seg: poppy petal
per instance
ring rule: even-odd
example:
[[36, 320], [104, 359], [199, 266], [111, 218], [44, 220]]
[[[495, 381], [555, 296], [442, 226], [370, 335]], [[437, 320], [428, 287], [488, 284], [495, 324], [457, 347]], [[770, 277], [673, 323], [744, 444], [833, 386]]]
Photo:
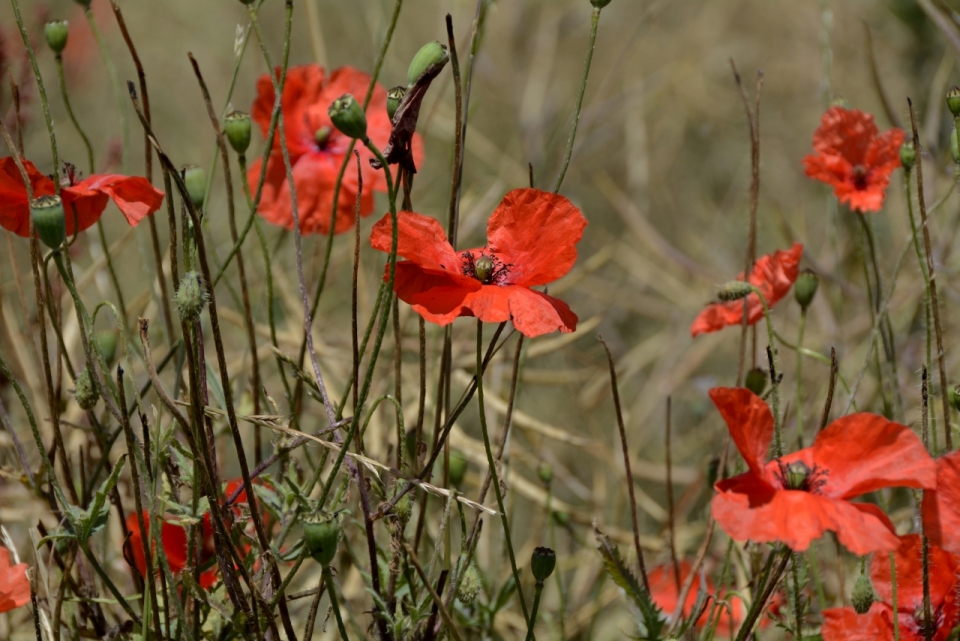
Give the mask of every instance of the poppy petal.
[[508, 305], [511, 320], [515, 328], [529, 338], [554, 332], [569, 333], [575, 331], [578, 322], [578, 318], [565, 302], [538, 291], [519, 286], [498, 287], [497, 289], [508, 290]]
[[818, 434], [813, 446], [813, 461], [826, 472], [821, 490], [825, 495], [841, 498], [853, 498], [881, 488], [899, 486], [928, 489], [936, 488], [936, 466], [920, 440], [909, 428], [875, 414], [859, 413], [838, 419]]
[[[889, 605], [875, 602], [867, 613], [860, 615], [852, 607], [834, 608], [823, 611], [824, 624], [821, 628], [821, 635], [824, 641], [884, 641], [893, 637], [892, 611]], [[908, 641], [903, 635], [905, 631], [901, 629], [901, 640]]]
[[[308, 110], [318, 100], [324, 77], [324, 68], [315, 64], [306, 64], [288, 68], [281, 101], [288, 149], [291, 156], [291, 162], [296, 162], [300, 155], [308, 151], [314, 132], [304, 130]], [[262, 74], [257, 81], [257, 96], [251, 110], [251, 117], [260, 126], [263, 139], [267, 139], [275, 98], [273, 83], [269, 74]], [[280, 140], [275, 136], [273, 152], [280, 150]], [[276, 72], [278, 77], [281, 69], [277, 68]]]
[[960, 554], [960, 451], [955, 451], [942, 457], [936, 462], [937, 476], [937, 486], [935, 491], [928, 490], [924, 494], [922, 508], [924, 528], [930, 542], [955, 554]]
[[[21, 175], [13, 157], [0, 157], [0, 226], [22, 237], [28, 237], [30, 225], [30, 212], [26, 189]], [[28, 160], [23, 160], [35, 198], [40, 196], [53, 194], [55, 190], [54, 182], [45, 176]]]
[[[919, 534], [909, 534], [900, 538], [893, 555], [896, 566], [898, 606], [901, 611], [905, 610], [912, 611], [923, 605], [923, 589], [922, 540]], [[929, 586], [931, 603], [935, 609], [947, 598], [955, 593], [958, 586], [957, 571], [960, 566], [960, 557], [930, 544], [928, 549], [929, 559]], [[879, 600], [892, 604], [891, 566], [888, 558], [878, 557], [874, 558], [871, 564], [871, 579]]]
[[[301, 230], [304, 234], [329, 233], [334, 189], [339, 168], [335, 156], [323, 154], [309, 153], [302, 156], [292, 168]], [[352, 228], [356, 217], [356, 191], [355, 172], [348, 171], [344, 178], [338, 198], [336, 232], [341, 233]], [[293, 229], [292, 197], [287, 180], [283, 180], [276, 198], [274, 212], [283, 216], [283, 225], [289, 229]], [[361, 214], [369, 213], [373, 206], [373, 193], [365, 190], [361, 198]]]
[[[403, 211], [398, 213], [398, 239], [397, 252], [398, 256], [417, 263], [426, 269], [446, 272], [457, 275], [462, 275], [462, 260], [449, 243], [444, 230], [437, 219], [412, 212]], [[386, 253], [390, 252], [392, 244], [392, 225], [391, 216], [387, 214], [373, 226], [370, 242], [373, 248]]]
[[714, 388], [708, 393], [727, 424], [731, 437], [751, 471], [760, 477], [764, 477], [764, 466], [774, 433], [774, 423], [772, 414], [766, 403], [754, 393], [744, 388]]
[[[394, 289], [400, 299], [409, 304], [421, 308], [429, 313], [443, 315], [458, 312], [467, 294], [480, 288], [480, 282], [474, 279], [440, 270], [426, 269], [411, 261], [398, 261], [396, 268]], [[385, 268], [384, 280], [389, 279], [389, 263]]]
[[534, 189], [516, 189], [507, 193], [488, 221], [488, 248], [498, 256], [509, 269], [508, 284], [530, 287], [547, 284], [567, 274], [576, 262], [577, 254], [576, 244], [582, 237], [587, 221], [578, 209], [568, 200], [562, 196]]
[[131, 226], [136, 226], [142, 219], [158, 210], [162, 203], [164, 196], [163, 192], [155, 188], [144, 177], [130, 177], [113, 174], [93, 175], [74, 186], [65, 188], [61, 191], [78, 194], [85, 192], [99, 192], [105, 194], [116, 204]]
[[6, 612], [25, 605], [31, 601], [31, 590], [27, 570], [29, 566], [25, 563], [11, 565], [10, 558], [10, 550], [0, 546], [0, 613]]

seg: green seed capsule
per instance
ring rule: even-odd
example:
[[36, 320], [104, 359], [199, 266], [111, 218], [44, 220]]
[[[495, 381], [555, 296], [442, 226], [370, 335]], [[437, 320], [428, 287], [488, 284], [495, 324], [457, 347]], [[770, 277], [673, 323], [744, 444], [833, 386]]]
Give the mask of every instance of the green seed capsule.
[[224, 118], [223, 130], [230, 144], [238, 155], [243, 155], [248, 148], [251, 140], [251, 132], [252, 124], [249, 114], [239, 111], [233, 111]]
[[79, 406], [86, 411], [92, 410], [96, 405], [100, 397], [98, 388], [94, 382], [90, 371], [88, 367], [84, 367], [79, 373], [75, 382], [75, 398]]
[[61, 198], [53, 195], [39, 197], [33, 200], [30, 207], [32, 221], [37, 234], [47, 247], [57, 251], [66, 239], [66, 233], [65, 216]]
[[762, 369], [758, 368], [754, 368], [749, 371], [745, 377], [744, 386], [745, 387], [758, 396], [762, 396], [767, 384], [768, 377], [766, 372]]
[[531, 559], [531, 570], [537, 582], [541, 583], [547, 579], [554, 571], [556, 564], [556, 555], [553, 549], [542, 547], [538, 547], [534, 549]]
[[446, 47], [437, 41], [433, 41], [426, 44], [419, 50], [412, 60], [408, 69], [408, 84], [411, 88], [417, 81], [432, 65], [439, 64], [443, 64], [450, 58]]
[[809, 269], [805, 269], [800, 273], [794, 286], [794, 292], [796, 300], [803, 310], [807, 309], [813, 300], [818, 288], [819, 282], [819, 277], [815, 272]]
[[902, 166], [909, 171], [916, 163], [916, 152], [912, 140], [907, 140], [900, 146], [900, 157]]
[[366, 139], [367, 124], [364, 109], [351, 94], [345, 94], [331, 104], [328, 114], [335, 127], [346, 136], [356, 139]]
[[956, 117], [960, 116], [960, 87], [955, 86], [947, 92], [946, 97], [948, 108], [952, 114]]
[[591, 0], [591, 4], [597, 9], [601, 9], [609, 5], [612, 0]]
[[188, 193], [193, 204], [197, 208], [202, 207], [206, 191], [207, 180], [205, 170], [198, 165], [193, 164], [183, 166], [182, 171], [183, 179], [187, 188]]
[[464, 574], [462, 581], [457, 592], [457, 598], [462, 603], [468, 605], [473, 603], [479, 595], [483, 588], [483, 584], [478, 570], [475, 564], [471, 563]]
[[405, 87], [401, 86], [397, 86], [388, 91], [386, 105], [388, 116], [392, 121], [407, 91]]
[[455, 487], [459, 487], [463, 480], [467, 469], [468, 462], [465, 455], [460, 451], [455, 449], [450, 451], [449, 466], [449, 479], [451, 484]]
[[304, 524], [304, 544], [308, 554], [324, 567], [328, 567], [335, 557], [339, 538], [339, 526], [336, 516], [328, 518], [321, 518]]
[[46, 24], [44, 28], [44, 34], [49, 48], [57, 55], [61, 54], [67, 44], [68, 38], [68, 21], [51, 21]]

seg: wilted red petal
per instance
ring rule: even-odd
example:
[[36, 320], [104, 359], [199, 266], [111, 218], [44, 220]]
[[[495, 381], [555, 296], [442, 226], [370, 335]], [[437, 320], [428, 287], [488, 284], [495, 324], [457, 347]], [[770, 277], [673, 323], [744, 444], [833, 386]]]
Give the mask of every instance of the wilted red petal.
[[11, 566], [10, 555], [10, 550], [0, 546], [0, 613], [6, 612], [25, 605], [31, 601], [30, 583], [27, 574], [28, 565], [24, 563]]
[[[315, 64], [306, 64], [288, 68], [283, 90], [282, 107], [288, 149], [293, 163], [307, 149], [307, 145], [314, 132], [303, 131], [307, 111], [318, 99], [324, 77], [324, 68]], [[275, 94], [272, 80], [268, 74], [262, 74], [257, 81], [257, 96], [251, 110], [251, 117], [260, 126], [263, 139], [267, 138], [275, 100]], [[274, 136], [274, 150], [280, 150], [279, 138]], [[280, 69], [275, 70], [278, 78]]]
[[489, 250], [496, 254], [508, 267], [508, 283], [530, 287], [547, 284], [567, 274], [576, 262], [577, 255], [576, 244], [582, 237], [587, 221], [578, 209], [568, 200], [562, 196], [534, 189], [516, 189], [507, 193], [488, 221], [487, 236]]
[[907, 427], [875, 414], [859, 413], [838, 419], [818, 434], [812, 448], [814, 463], [825, 470], [824, 483], [820, 490], [824, 494], [840, 498], [853, 498], [881, 488], [898, 486], [931, 489], [936, 487], [935, 464], [918, 437]]
[[772, 414], [766, 403], [759, 397], [746, 388], [714, 388], [708, 393], [727, 424], [731, 437], [751, 471], [762, 478], [765, 463], [774, 431], [774, 423]]
[[[397, 256], [415, 262], [426, 269], [446, 272], [455, 275], [462, 275], [461, 260], [448, 241], [444, 229], [436, 219], [412, 212], [403, 211], [398, 213], [398, 235]], [[373, 226], [370, 242], [373, 248], [383, 252], [390, 253], [392, 244], [392, 221], [389, 213]], [[480, 283], [475, 279], [469, 278], [475, 282]]]
[[937, 482], [936, 489], [925, 491], [922, 506], [922, 514], [925, 531], [931, 543], [955, 554], [960, 554], [960, 451], [955, 451], [938, 459], [936, 463]]
[[[900, 537], [899, 544], [893, 555], [896, 564], [898, 609], [902, 611], [914, 611], [923, 605], [923, 575], [921, 537], [917, 533]], [[938, 608], [945, 600], [954, 598], [959, 587], [957, 573], [960, 568], [960, 557], [929, 544], [929, 578], [930, 600], [934, 609]], [[891, 569], [889, 559], [884, 556], [875, 556], [871, 563], [871, 579], [879, 599], [887, 604], [892, 603]]]
[[89, 192], [99, 192], [106, 195], [116, 204], [131, 226], [136, 226], [142, 219], [158, 210], [162, 203], [164, 196], [163, 192], [155, 188], [144, 177], [130, 177], [114, 174], [92, 176], [71, 187], [65, 187], [62, 191], [62, 196], [66, 204], [68, 193], [80, 195]]
[[[892, 641], [894, 637], [892, 617], [892, 610], [888, 605], [876, 602], [866, 614], [860, 615], [851, 607], [826, 609], [823, 613], [824, 622], [820, 632], [824, 641]], [[904, 636], [905, 631], [901, 629], [901, 640], [908, 641], [914, 637]]]
[[[400, 299], [409, 304], [415, 306], [427, 313], [445, 315], [454, 312], [454, 319], [466, 295], [480, 288], [481, 284], [476, 279], [468, 278], [442, 270], [427, 269], [411, 261], [399, 261], [396, 266], [394, 289]], [[385, 281], [389, 275], [389, 263], [385, 268]]]
[[[13, 157], [2, 157], [0, 161], [0, 226], [22, 237], [29, 237], [30, 211], [24, 182]], [[54, 182], [45, 176], [28, 160], [23, 160], [35, 198], [40, 196], [53, 194], [55, 190]]]
[[821, 122], [813, 137], [813, 148], [822, 155], [838, 155], [855, 164], [864, 162], [870, 145], [879, 132], [872, 115], [856, 109], [848, 109], [841, 106], [832, 106], [822, 115]]

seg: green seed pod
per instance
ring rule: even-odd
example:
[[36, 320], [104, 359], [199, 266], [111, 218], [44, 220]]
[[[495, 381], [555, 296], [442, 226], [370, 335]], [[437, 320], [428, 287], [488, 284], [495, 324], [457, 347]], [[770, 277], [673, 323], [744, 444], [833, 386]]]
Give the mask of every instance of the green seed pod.
[[956, 117], [960, 116], [960, 87], [955, 86], [949, 90], [946, 95], [946, 100], [948, 108], [952, 114]]
[[495, 268], [495, 263], [491, 257], [484, 255], [476, 260], [474, 269], [476, 278], [482, 283], [489, 283]]
[[536, 547], [532, 553], [531, 562], [531, 570], [537, 582], [541, 583], [547, 579], [554, 571], [556, 564], [556, 555], [553, 549], [542, 547]]
[[407, 89], [402, 86], [397, 86], [387, 91], [387, 96], [386, 107], [389, 119], [392, 121], [406, 93]]
[[758, 396], [762, 396], [767, 384], [768, 377], [766, 372], [760, 368], [752, 368], [746, 375], [744, 383], [744, 387], [745, 387]]
[[539, 478], [545, 485], [549, 485], [552, 481], [553, 475], [553, 470], [551, 465], [545, 462], [539, 465], [537, 470]]
[[597, 9], [601, 9], [605, 7], [610, 4], [611, 0], [591, 0], [591, 4]]
[[68, 21], [50, 21], [44, 27], [44, 33], [48, 46], [55, 54], [60, 55], [66, 46], [68, 38]]
[[466, 456], [459, 450], [454, 449], [450, 451], [449, 466], [449, 482], [455, 487], [459, 487], [463, 480], [467, 469], [468, 463]]
[[436, 64], [444, 64], [450, 58], [446, 47], [439, 42], [434, 41], [426, 44], [416, 53], [409, 66], [408, 71], [408, 86], [412, 87], [423, 74], [432, 66]]
[[859, 614], [864, 614], [869, 611], [875, 599], [875, 594], [870, 579], [864, 574], [860, 574], [855, 582], [851, 597], [851, 601], [855, 611]]
[[117, 333], [113, 330], [105, 330], [97, 333], [96, 338], [101, 353], [107, 363], [112, 363], [115, 357], [118, 343], [118, 338]]
[[182, 320], [189, 322], [196, 321], [208, 300], [208, 296], [205, 284], [201, 276], [195, 270], [186, 273], [180, 283], [175, 299], [179, 314]]
[[367, 124], [364, 109], [351, 94], [344, 94], [330, 105], [328, 114], [334, 126], [341, 132], [348, 137], [361, 140], [366, 138]]
[[722, 286], [718, 293], [718, 298], [722, 301], [727, 302], [739, 300], [746, 297], [753, 292], [752, 286], [747, 281], [730, 281]]
[[811, 470], [803, 461], [795, 461], [782, 468], [784, 476], [784, 483], [788, 489], [798, 490], [803, 489], [810, 476]]
[[475, 563], [471, 562], [465, 572], [457, 592], [457, 598], [462, 603], [467, 605], [471, 604], [476, 600], [483, 588], [483, 583]]
[[916, 163], [916, 151], [912, 140], [907, 140], [900, 146], [900, 157], [902, 166], [909, 171]]
[[812, 302], [817, 291], [819, 283], [819, 277], [815, 272], [809, 269], [804, 269], [800, 273], [794, 286], [794, 292], [796, 300], [803, 310], [806, 310]]
[[230, 144], [237, 154], [244, 155], [251, 141], [251, 131], [252, 125], [250, 115], [241, 111], [233, 111], [224, 118], [223, 127], [223, 131], [227, 138]]
[[198, 165], [194, 164], [189, 164], [182, 167], [182, 174], [188, 193], [193, 204], [197, 208], [202, 207], [206, 191], [207, 179], [204, 169]]
[[339, 527], [336, 516], [309, 521], [304, 524], [304, 544], [308, 553], [323, 567], [328, 567], [334, 559], [338, 545]]
[[33, 200], [30, 208], [33, 225], [39, 237], [47, 247], [57, 251], [66, 239], [65, 215], [60, 196], [52, 195], [38, 197]]
[[88, 411], [93, 409], [99, 400], [99, 391], [93, 380], [92, 375], [88, 367], [84, 367], [79, 373], [75, 382], [75, 397], [78, 404], [83, 410]]

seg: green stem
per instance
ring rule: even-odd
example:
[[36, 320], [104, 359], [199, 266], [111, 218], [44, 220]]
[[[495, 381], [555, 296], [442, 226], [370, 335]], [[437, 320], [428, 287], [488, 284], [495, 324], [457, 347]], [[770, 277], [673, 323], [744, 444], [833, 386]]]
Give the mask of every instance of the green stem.
[[65, 81], [64, 69], [61, 55], [57, 54], [55, 58], [58, 71], [59, 83], [62, 96], [68, 115], [75, 129], [82, 140], [87, 151], [88, 169], [90, 176], [95, 172], [94, 157], [93, 149], [88, 137], [80, 125], [75, 115], [69, 98]]
[[584, 97], [596, 42], [599, 18], [601, 12], [601, 8], [594, 8], [592, 16], [589, 43], [576, 105], [572, 127], [569, 136], [564, 161], [554, 187], [554, 193], [558, 193], [561, 187], [571, 159], [581, 112]]
[[778, 458], [783, 456], [782, 433], [782, 420], [780, 413], [779, 378], [780, 370], [777, 364], [777, 352], [774, 332], [768, 304], [762, 292], [755, 286], [751, 285], [752, 291], [758, 296], [763, 309], [765, 322], [767, 329], [772, 371], [771, 375], [773, 379], [771, 389], [772, 407], [775, 425], [775, 451]]
[[121, 128], [121, 138], [122, 142], [121, 159], [124, 174], [128, 174], [128, 152], [130, 148], [130, 134], [124, 93], [121, 89], [116, 69], [106, 47], [89, 5], [85, 11], [85, 16], [95, 39], [105, 67], [118, 104]]
[[544, 585], [543, 581], [537, 581], [535, 585], [535, 594], [527, 630], [526, 641], [533, 641], [535, 638], [534, 633], [534, 629], [536, 622], [541, 595]]
[[819, 571], [818, 563], [818, 559], [816, 551], [816, 542], [813, 542], [809, 549], [809, 563], [815, 584], [821, 613], [827, 609], [825, 592]]
[[130, 605], [117, 588], [90, 550], [88, 541], [81, 541], [79, 544], [81, 549], [95, 571], [109, 591], [128, 615], [137, 625], [141, 624], [141, 618], [135, 613]]
[[801, 450], [804, 446], [804, 425], [803, 410], [802, 387], [802, 369], [803, 359], [799, 349], [802, 349], [805, 327], [807, 313], [807, 309], [802, 307], [798, 325], [798, 329], [797, 348], [798, 346], [796, 377], [796, 383], [797, 387], [796, 400], [798, 443]]
[[891, 579], [891, 603], [894, 632], [894, 641], [899, 641], [900, 637], [899, 622], [899, 618], [897, 615], [899, 611], [898, 606], [897, 583], [896, 565], [894, 553], [890, 553]]
[[340, 635], [342, 641], [349, 641], [349, 637], [346, 631], [336, 595], [336, 590], [329, 566], [325, 566], [322, 571], [323, 578], [326, 583], [331, 605], [334, 612]]
[[795, 627], [794, 632], [794, 638], [799, 639], [803, 639], [802, 630], [801, 584], [800, 586], [798, 563], [798, 559], [802, 557], [795, 552], [791, 553], [791, 573], [794, 586], [793, 601], [792, 605], [793, 609]]

